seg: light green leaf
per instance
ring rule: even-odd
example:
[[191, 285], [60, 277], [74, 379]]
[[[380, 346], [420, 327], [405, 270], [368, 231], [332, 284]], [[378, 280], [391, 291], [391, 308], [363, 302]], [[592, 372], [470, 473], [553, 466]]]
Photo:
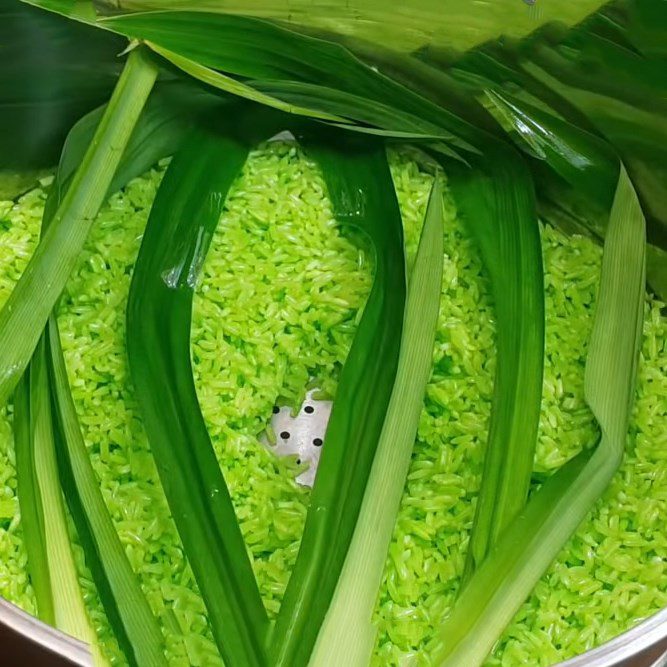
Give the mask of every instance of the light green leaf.
[[[29, 439], [19, 441], [19, 448], [26, 450], [20, 455], [32, 457], [32, 475], [22, 476], [19, 481], [24, 487], [19, 493], [19, 498], [25, 500], [29, 494], [39, 506], [36, 514], [43, 519], [39, 526], [41, 545], [36, 542], [28, 543], [28, 557], [33, 559], [29, 567], [32, 572], [43, 570], [38, 601], [40, 605], [40, 615], [47, 612], [53, 616], [47, 619], [64, 632], [91, 645], [96, 664], [106, 663], [100, 653], [95, 634], [87, 615], [79, 583], [71, 547], [64, 504], [59, 481], [52, 421], [51, 404], [45, 354], [45, 341], [41, 339], [34, 354], [38, 362], [31, 367], [29, 381], [23, 381], [19, 397], [19, 421], [23, 423], [22, 437], [28, 424]], [[44, 602], [50, 595], [51, 609]], [[30, 407], [26, 412], [26, 397]], [[49, 592], [44, 589], [48, 584]]]
[[0, 404], [4, 404], [28, 363], [50, 314], [76, 262], [95, 217], [106, 196], [110, 183], [157, 75], [157, 68], [142, 50], [135, 50], [130, 56], [110, 102], [86, 154], [48, 229], [34, 253], [23, 274], [0, 313]]

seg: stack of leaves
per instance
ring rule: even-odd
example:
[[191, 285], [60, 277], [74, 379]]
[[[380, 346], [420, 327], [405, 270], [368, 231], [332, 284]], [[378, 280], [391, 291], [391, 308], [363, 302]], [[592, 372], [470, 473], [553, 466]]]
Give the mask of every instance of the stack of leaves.
[[[519, 606], [602, 493], [620, 464], [632, 401], [644, 294], [647, 232], [650, 285], [667, 294], [664, 156], [664, 53], [659, 46], [667, 31], [667, 17], [640, 0], [608, 6], [573, 28], [582, 15], [564, 10], [562, 24], [547, 23], [531, 35], [499, 40], [481, 23], [475, 43], [444, 50], [442, 40], [413, 45], [412, 54], [387, 51], [370, 34], [312, 35], [316, 21], [287, 26], [263, 8], [247, 17], [211, 0], [186, 5], [152, 0], [93, 4], [71, 0], [34, 0], [31, 4], [63, 15], [55, 18], [5, 0], [2, 10], [14, 20], [33, 22], [72, 45], [47, 62], [60, 86], [0, 98], [0, 113], [8, 117], [0, 146], [13, 146], [17, 103], [54, 117], [52, 139], [81, 111], [91, 110], [68, 133], [45, 211], [41, 241], [0, 315], [0, 402], [14, 393], [17, 467], [30, 570], [42, 619], [95, 645], [95, 636], [82, 606], [69, 543], [63, 492], [108, 617], [130, 664], [153, 666], [164, 662], [161, 634], [116, 534], [89, 462], [70, 394], [54, 310], [104, 198], [165, 156], [174, 155], [154, 202], [134, 272], [127, 315], [129, 367], [162, 485], [205, 604], [216, 644], [227, 666], [367, 665], [374, 638], [371, 616], [410, 458], [431, 361], [442, 271], [442, 195], [436, 178], [414, 267], [407, 276], [401, 218], [385, 154], [386, 140], [413, 141], [445, 169], [460, 212], [475, 239], [491, 283], [498, 329], [496, 378], [483, 476], [459, 599], [442, 629], [437, 664], [479, 666]], [[193, 291], [230, 187], [253, 145], [288, 129], [321, 167], [337, 221], [353, 230], [375, 264], [373, 285], [342, 372], [297, 559], [275, 625], [267, 619], [226, 483], [216, 459], [195, 392], [189, 348]], [[604, 240], [603, 272], [586, 370], [586, 397], [600, 428], [600, 441], [571, 460], [528, 499], [539, 415], [544, 357], [544, 291], [537, 211], [554, 224]], [[129, 55], [106, 106], [90, 110], [107, 92], [118, 62], [108, 55], [120, 36], [130, 38]], [[0, 81], [45, 68], [38, 58], [0, 67]], [[48, 166], [53, 147], [39, 140], [40, 150], [26, 150], [21, 166]], [[79, 43], [95, 55], [77, 69]], [[427, 12], [415, 28], [428, 33]], [[83, 24], [71, 29], [62, 16]], [[105, 29], [103, 42], [91, 28]]]

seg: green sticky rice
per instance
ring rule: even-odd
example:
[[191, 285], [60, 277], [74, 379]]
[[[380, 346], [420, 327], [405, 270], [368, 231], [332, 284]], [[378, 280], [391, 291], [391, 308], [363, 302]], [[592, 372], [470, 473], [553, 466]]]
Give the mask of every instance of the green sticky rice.
[[[371, 282], [371, 264], [336, 226], [318, 169], [290, 142], [271, 142], [254, 151], [232, 191], [204, 267], [194, 305], [191, 349], [198, 395], [211, 437], [232, 495], [269, 615], [275, 616], [297, 552], [310, 492], [293, 481], [300, 468], [293, 460], [276, 458], [262, 443], [275, 404], [299, 405], [307, 388], [316, 386], [332, 396]], [[58, 314], [72, 390], [83, 432], [106, 501], [132, 565], [163, 628], [171, 665], [220, 665], [201, 601], [161, 489], [128, 376], [124, 339], [126, 302], [133, 266], [149, 210], [164, 169], [164, 163], [111, 197], [101, 212], [61, 302]], [[428, 664], [429, 644], [453, 600], [462, 570], [480, 477], [493, 387], [495, 356], [493, 307], [478, 251], [448, 199], [441, 309], [433, 365], [412, 463], [376, 609], [378, 632], [375, 665]], [[667, 337], [667, 324], [659, 303], [648, 296], [637, 395], [624, 464], [606, 494], [536, 588], [498, 644], [488, 665], [550, 665], [606, 641], [667, 604]], [[547, 316], [546, 366], [535, 474], [536, 484], [597, 437], [596, 427], [583, 397], [584, 366], [599, 276], [602, 249], [586, 238], [568, 237], [548, 226], [542, 228]], [[10, 405], [0, 411], [0, 594], [29, 612], [35, 612], [17, 506]], [[0, 201], [0, 304], [5, 301], [35, 246], [45, 194], [45, 184], [12, 201]], [[433, 174], [410, 150], [395, 150], [389, 157], [405, 224], [409, 260], [415, 251]], [[80, 548], [76, 552], [88, 607], [107, 655], [114, 664], [124, 664], [85, 566]]]

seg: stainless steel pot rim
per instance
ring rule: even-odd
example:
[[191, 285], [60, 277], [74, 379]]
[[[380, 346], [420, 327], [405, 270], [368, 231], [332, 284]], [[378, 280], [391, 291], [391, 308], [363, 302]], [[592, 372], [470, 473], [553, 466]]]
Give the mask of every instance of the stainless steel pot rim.
[[[667, 638], [667, 608], [650, 617], [633, 628], [604, 644], [581, 655], [561, 663], [556, 667], [612, 667], [639, 654]], [[0, 597], [0, 623], [47, 650], [64, 657], [76, 665], [87, 667], [91, 664], [91, 655], [87, 645], [49, 626], [23, 611], [13, 604]], [[664, 660], [660, 659], [655, 665], [664, 665]]]
[[606, 643], [581, 655], [561, 663], [557, 667], [612, 667], [639, 654], [667, 638], [667, 608], [654, 614], [636, 626]]
[[25, 612], [15, 605], [0, 597], [0, 624], [6, 627], [52, 653], [63, 657], [76, 665], [87, 667], [91, 666], [91, 654], [87, 645], [46, 624]]

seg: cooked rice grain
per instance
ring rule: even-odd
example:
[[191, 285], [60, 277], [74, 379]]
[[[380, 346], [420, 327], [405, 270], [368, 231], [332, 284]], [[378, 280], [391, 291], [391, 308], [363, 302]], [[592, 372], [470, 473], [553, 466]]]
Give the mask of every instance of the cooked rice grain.
[[[297, 405], [310, 385], [332, 395], [372, 278], [369, 263], [336, 227], [318, 170], [293, 144], [274, 142], [254, 151], [230, 195], [206, 262], [195, 301], [192, 330], [192, 356], [200, 404], [232, 495], [269, 614], [276, 614], [296, 553], [308, 503], [308, 491], [293, 483], [298, 467], [293, 461], [276, 459], [261, 443], [275, 403]], [[85, 438], [106, 501], [135, 571], [164, 629], [172, 665], [219, 665], [201, 601], [161, 490], [128, 377], [124, 341], [127, 291], [143, 228], [163, 170], [163, 164], [112, 197], [101, 213], [60, 305], [59, 318], [72, 389]], [[379, 632], [374, 664], [393, 666], [414, 655], [422, 664], [435, 629], [451, 605], [463, 563], [480, 475], [492, 390], [495, 358], [493, 308], [478, 252], [448, 201], [441, 310], [434, 359], [414, 454], [376, 611]], [[663, 528], [667, 498], [667, 326], [656, 301], [648, 301], [638, 391], [625, 462], [605, 496], [533, 592], [498, 645], [489, 665], [547, 665], [603, 642], [667, 604], [667, 536]], [[547, 307], [547, 352], [535, 480], [553, 471], [596, 437], [596, 429], [583, 397], [583, 374], [602, 251], [586, 238], [567, 238], [549, 226], [542, 229]], [[10, 407], [0, 412], [0, 594], [34, 612], [17, 510]], [[0, 202], [0, 302], [4, 302], [23, 269], [36, 240], [45, 193], [38, 187], [15, 203]], [[391, 153], [391, 166], [404, 219], [409, 256], [414, 255], [432, 176], [410, 151]], [[88, 605], [110, 659], [121, 665], [122, 659], [77, 549]]]

